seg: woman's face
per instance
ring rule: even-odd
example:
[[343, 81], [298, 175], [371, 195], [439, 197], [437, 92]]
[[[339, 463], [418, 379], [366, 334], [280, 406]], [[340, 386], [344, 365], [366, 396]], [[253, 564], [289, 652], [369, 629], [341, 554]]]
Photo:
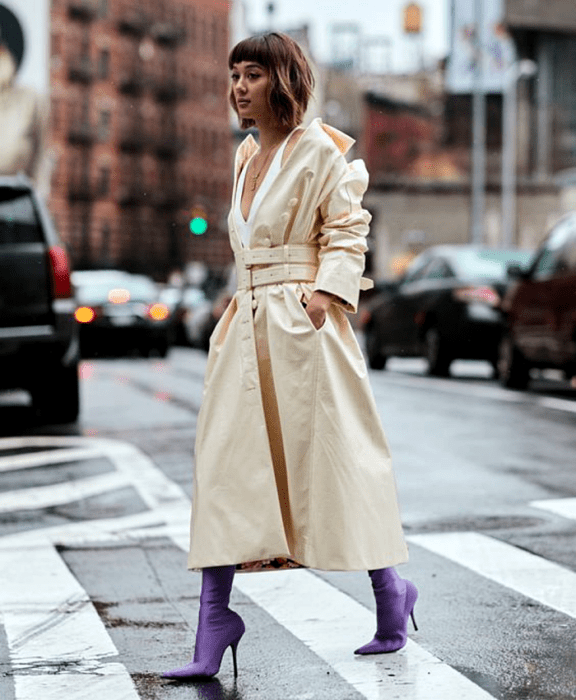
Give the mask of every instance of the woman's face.
[[268, 97], [269, 73], [258, 63], [246, 61], [233, 65], [231, 76], [233, 93], [240, 119], [253, 119], [256, 123], [270, 120], [273, 115], [269, 104]]

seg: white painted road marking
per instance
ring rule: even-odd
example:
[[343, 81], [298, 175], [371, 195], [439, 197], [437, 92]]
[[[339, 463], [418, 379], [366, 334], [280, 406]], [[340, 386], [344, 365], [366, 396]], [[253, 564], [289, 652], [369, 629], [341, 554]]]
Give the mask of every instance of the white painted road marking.
[[576, 520], [576, 498], [564, 498], [562, 499], [552, 499], [533, 501], [529, 504], [532, 506], [561, 516], [568, 519]]
[[0, 513], [22, 510], [40, 509], [65, 504], [103, 494], [133, 485], [127, 475], [113, 472], [111, 473], [45, 486], [28, 488], [4, 492], [0, 496]]
[[138, 700], [138, 696], [131, 678], [123, 665], [116, 663], [102, 665], [97, 674], [86, 676], [85, 672], [73, 675], [67, 675], [63, 673], [51, 675], [15, 676], [15, 682], [16, 700]]
[[[93, 459], [102, 456], [99, 452], [91, 448], [81, 447], [77, 448], [45, 450], [40, 452], [27, 453], [0, 457], [0, 472], [6, 472], [38, 467], [53, 464], [64, 463], [83, 460]], [[3, 449], [8, 449], [5, 445]]]
[[350, 597], [305, 569], [255, 574], [242, 574], [235, 577], [235, 586], [269, 614], [328, 664], [363, 697], [372, 700], [483, 700], [493, 697], [481, 688], [410, 640], [404, 649], [394, 654], [359, 657], [353, 655], [352, 650], [372, 638], [375, 626], [375, 615]]
[[538, 399], [538, 403], [545, 408], [551, 408], [555, 410], [567, 411], [569, 412], [576, 413], [576, 401], [572, 401], [551, 397], [543, 397]]
[[373, 384], [373, 389], [376, 395], [385, 383], [389, 383], [399, 386], [411, 386], [436, 390], [445, 393], [509, 403], [524, 403], [528, 406], [531, 402], [545, 409], [550, 409], [572, 413], [576, 413], [576, 401], [568, 399], [534, 395], [526, 392], [511, 390], [492, 384], [479, 384], [457, 380], [463, 377], [456, 377], [448, 379], [424, 376], [425, 369], [418, 366], [415, 371], [419, 374], [412, 374], [414, 368], [403, 373], [402, 368], [403, 362], [396, 365], [394, 369], [383, 374], [374, 371], [370, 375], [382, 377], [382, 385], [379, 381]]
[[[99, 690], [106, 690], [106, 700], [130, 700], [139, 698], [127, 670], [117, 663], [108, 670], [109, 660], [118, 656], [118, 652], [85, 591], [73, 576], [53, 547], [47, 543], [43, 547], [0, 550], [0, 610], [15, 674], [16, 700], [62, 699], [100, 697]], [[113, 682], [103, 682], [102, 677], [113, 678]]]
[[576, 617], [576, 574], [559, 565], [495, 539], [475, 532], [464, 532], [460, 533], [428, 534], [408, 536], [409, 541], [452, 561], [542, 604], [572, 617]]
[[[117, 652], [88, 597], [53, 548], [53, 544], [75, 545], [111, 539], [127, 541], [163, 536], [171, 538], [184, 552], [188, 549], [190, 501], [183, 491], [134, 446], [113, 440], [54, 437], [0, 439], [0, 450], [29, 446], [60, 447], [52, 452], [85, 450], [86, 458], [104, 456], [116, 466], [117, 485], [133, 485], [151, 510], [126, 517], [77, 523], [14, 534], [0, 539], [0, 615], [4, 624], [14, 669], [17, 700], [83, 700], [88, 696], [116, 700], [132, 700], [138, 697], [126, 668], [113, 659]], [[340, 676], [366, 698], [393, 700], [488, 700], [493, 696], [413, 642], [397, 654], [358, 658], [352, 655], [353, 648], [372, 637], [375, 622], [373, 613], [342, 592], [308, 571], [301, 570], [236, 576], [235, 585], [337, 671]], [[576, 575], [557, 565], [475, 532], [410, 536], [408, 540], [557, 610], [576, 616]], [[551, 501], [531, 504], [576, 515], [575, 499], [562, 499], [564, 505]], [[81, 490], [89, 480], [76, 481]], [[65, 661], [68, 668], [54, 672]], [[27, 468], [25, 459], [21, 459], [22, 468]], [[1, 470], [9, 470], [7, 461]]]

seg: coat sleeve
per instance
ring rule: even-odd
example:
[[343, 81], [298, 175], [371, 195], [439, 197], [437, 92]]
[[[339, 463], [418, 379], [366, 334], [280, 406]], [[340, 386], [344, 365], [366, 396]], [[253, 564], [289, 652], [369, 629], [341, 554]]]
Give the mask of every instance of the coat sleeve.
[[365, 265], [365, 253], [368, 249], [366, 241], [371, 217], [368, 211], [362, 208], [362, 198], [368, 186], [368, 173], [362, 160], [356, 160], [348, 164], [341, 155], [334, 164], [332, 176], [336, 178], [336, 183], [322, 202], [320, 206], [321, 227], [317, 240], [320, 246], [319, 257], [319, 268], [313, 289], [332, 293], [342, 301], [344, 308], [352, 313], [356, 312], [359, 298], [360, 282]]

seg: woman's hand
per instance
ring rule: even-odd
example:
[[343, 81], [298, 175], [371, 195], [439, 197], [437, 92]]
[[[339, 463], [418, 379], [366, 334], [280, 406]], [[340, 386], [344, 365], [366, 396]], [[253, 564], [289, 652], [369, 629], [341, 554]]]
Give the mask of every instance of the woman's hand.
[[312, 293], [310, 298], [306, 304], [305, 309], [314, 327], [319, 330], [324, 324], [328, 310], [334, 298], [332, 294], [318, 290], [317, 290]]

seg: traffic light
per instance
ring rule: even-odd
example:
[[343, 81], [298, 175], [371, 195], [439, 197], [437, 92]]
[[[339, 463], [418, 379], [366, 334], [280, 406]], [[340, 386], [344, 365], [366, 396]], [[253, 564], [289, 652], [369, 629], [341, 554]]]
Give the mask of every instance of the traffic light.
[[190, 215], [189, 227], [192, 234], [197, 235], [203, 235], [208, 230], [208, 225], [207, 212], [203, 206], [197, 205], [192, 208]]

